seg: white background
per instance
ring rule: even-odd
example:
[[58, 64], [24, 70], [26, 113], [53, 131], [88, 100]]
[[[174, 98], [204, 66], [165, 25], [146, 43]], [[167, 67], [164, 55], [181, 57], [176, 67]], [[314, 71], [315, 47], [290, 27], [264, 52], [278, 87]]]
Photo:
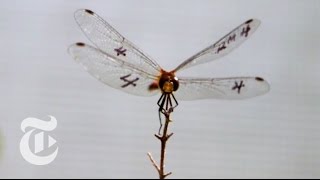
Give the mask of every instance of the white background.
[[[0, 136], [2, 152], [0, 160], [0, 178], [86, 178], [157, 178], [156, 172], [145, 154], [150, 150], [158, 161], [159, 143], [153, 136], [159, 128], [156, 102], [160, 96], [146, 98], [133, 96], [108, 87], [94, 79], [73, 61], [67, 50], [70, 44], [80, 41], [89, 43], [75, 22], [73, 16], [74, 11], [81, 8], [91, 9], [105, 19], [121, 33], [157, 61], [165, 69], [170, 70], [195, 53], [213, 43], [238, 25], [250, 18], [260, 19], [262, 23], [258, 30], [243, 44], [233, 52], [220, 60], [183, 71], [182, 75], [200, 77], [263, 76], [271, 85], [271, 91], [266, 95], [251, 99], [238, 101], [208, 100], [181, 102], [174, 113], [170, 131], [175, 133], [168, 145], [166, 170], [174, 172], [171, 178], [320, 178], [320, 50], [320, 1], [271, 0], [265, 1], [246, 0], [222, 1], [160, 1], [79, 1], [49, 0], [9, 1], [0, 0]], [[22, 158], [19, 151], [19, 143], [23, 134], [19, 127], [22, 120], [28, 117], [35, 117], [48, 120], [47, 114], [55, 116], [58, 121], [58, 127], [51, 135], [58, 141], [59, 151], [57, 159], [51, 165], [40, 167], [31, 165]]]

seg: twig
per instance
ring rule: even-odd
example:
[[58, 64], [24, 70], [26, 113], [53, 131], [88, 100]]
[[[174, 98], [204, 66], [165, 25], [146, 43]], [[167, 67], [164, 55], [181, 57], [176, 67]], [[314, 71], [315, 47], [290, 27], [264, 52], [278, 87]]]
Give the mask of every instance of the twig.
[[154, 167], [155, 167], [158, 172], [159, 173], [160, 173], [160, 169], [153, 158], [151, 153], [150, 152], [147, 154]]
[[168, 134], [168, 129], [170, 121], [171, 123], [170, 116], [172, 109], [169, 109], [169, 110], [163, 113], [164, 114], [166, 119], [164, 128], [163, 129], [162, 137], [156, 134], [155, 133], [155, 137], [160, 140], [161, 144], [161, 149], [160, 162], [160, 166], [156, 164], [156, 163], [151, 154], [152, 153], [148, 153], [149, 158], [153, 165], [156, 169], [159, 175], [160, 180], [161, 179], [165, 179], [168, 176], [172, 174], [172, 172], [166, 173], [165, 174], [164, 168], [165, 164], [165, 160], [166, 144], [169, 139], [173, 134], [173, 133]]

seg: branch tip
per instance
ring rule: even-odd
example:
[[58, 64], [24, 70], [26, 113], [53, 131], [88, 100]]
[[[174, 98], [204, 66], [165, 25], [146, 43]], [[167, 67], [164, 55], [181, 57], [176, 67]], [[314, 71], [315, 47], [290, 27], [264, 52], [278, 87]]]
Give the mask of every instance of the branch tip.
[[162, 140], [162, 137], [158, 136], [160, 135], [155, 134], [155, 137], [159, 139], [160, 140]]
[[171, 136], [175, 133], [169, 133], [171, 134], [167, 135], [167, 141]]
[[166, 174], [163, 176], [166, 177], [172, 174], [172, 172], [170, 172]]
[[160, 174], [160, 170], [159, 166], [158, 166], [153, 158], [151, 153], [149, 151], [147, 154], [152, 164]]

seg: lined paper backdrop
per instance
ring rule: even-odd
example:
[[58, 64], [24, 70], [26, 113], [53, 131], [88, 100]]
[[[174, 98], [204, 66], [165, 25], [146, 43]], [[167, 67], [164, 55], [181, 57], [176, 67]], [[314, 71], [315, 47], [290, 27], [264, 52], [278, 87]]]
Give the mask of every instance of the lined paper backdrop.
[[[26, 1], [0, 0], [0, 127], [1, 141], [0, 178], [156, 178], [157, 174], [146, 155], [150, 150], [158, 161], [160, 145], [153, 135], [159, 128], [156, 103], [159, 96], [148, 98], [132, 96], [108, 87], [94, 79], [72, 60], [66, 51], [69, 45], [78, 41], [89, 42], [74, 21], [73, 14], [77, 9], [85, 8], [93, 10], [107, 21], [126, 37], [154, 59], [165, 69], [169, 70], [174, 68], [184, 60], [219, 39], [238, 25], [250, 18], [258, 18], [263, 22], [256, 32], [244, 43], [230, 54], [217, 61], [185, 70], [177, 75], [201, 77], [263, 76], [271, 85], [271, 91], [263, 96], [247, 100], [235, 101], [208, 100], [181, 102], [172, 116], [173, 122], [170, 130], [175, 133], [168, 145], [166, 170], [174, 172], [171, 178], [320, 178], [320, 59], [320, 1], [277, 0], [259, 1], [248, 0], [236, 1], [142, 1], [92, 1], [32, 0]], [[20, 128], [21, 121], [29, 116], [48, 120], [48, 115], [54, 115], [58, 121], [58, 128], [50, 134], [58, 141], [59, 153], [54, 162], [46, 166], [33, 166], [23, 159], [19, 151], [19, 144], [23, 134]]]

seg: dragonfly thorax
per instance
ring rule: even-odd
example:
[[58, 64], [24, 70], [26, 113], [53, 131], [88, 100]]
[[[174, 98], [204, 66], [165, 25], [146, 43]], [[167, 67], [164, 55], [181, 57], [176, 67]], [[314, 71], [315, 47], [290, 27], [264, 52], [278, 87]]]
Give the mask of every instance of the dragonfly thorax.
[[177, 90], [179, 86], [179, 82], [177, 77], [172, 73], [164, 73], [161, 77], [159, 81], [159, 86], [161, 90], [165, 93], [171, 93]]

